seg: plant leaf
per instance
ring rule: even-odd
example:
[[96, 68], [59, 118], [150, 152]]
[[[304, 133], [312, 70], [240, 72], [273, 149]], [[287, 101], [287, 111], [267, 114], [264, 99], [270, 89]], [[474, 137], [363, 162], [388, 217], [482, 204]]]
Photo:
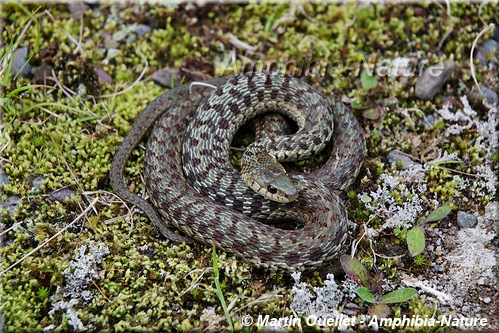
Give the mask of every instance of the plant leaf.
[[426, 218], [425, 222], [431, 222], [440, 220], [444, 218], [450, 213], [452, 209], [450, 206], [446, 205], [445, 205], [438, 208], [434, 211]]
[[415, 256], [422, 252], [425, 248], [425, 238], [424, 231], [420, 226], [416, 226], [407, 232], [407, 237], [406, 239], [408, 247], [409, 253], [410, 251], [411, 256]]
[[369, 75], [369, 73], [365, 70], [364, 69], [361, 73], [361, 84], [364, 90], [367, 91], [376, 87], [377, 85], [377, 81], [375, 75]]
[[340, 258], [340, 262], [343, 269], [348, 276], [356, 281], [360, 281], [365, 288], [367, 285], [367, 272], [361, 262], [355, 258], [348, 255], [342, 255]]
[[397, 303], [404, 302], [417, 295], [417, 290], [413, 288], [402, 288], [389, 293], [385, 295], [380, 298], [380, 301], [387, 303]]
[[367, 288], [363, 287], [359, 287], [358, 289], [357, 287], [356, 293], [365, 301], [370, 303], [374, 303], [374, 296]]

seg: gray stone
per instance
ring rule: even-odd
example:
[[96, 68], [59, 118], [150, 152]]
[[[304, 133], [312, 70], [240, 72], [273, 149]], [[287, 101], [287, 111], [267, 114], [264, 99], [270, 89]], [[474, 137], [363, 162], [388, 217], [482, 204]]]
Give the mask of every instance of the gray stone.
[[1, 201], [0, 204], [0, 210], [3, 210], [8, 211], [11, 216], [15, 215], [19, 207], [20, 198], [17, 196], [13, 195], [13, 196], [8, 197], [6, 201]]
[[151, 32], [151, 27], [147, 25], [141, 24], [133, 24], [129, 26], [130, 31], [134, 32], [135, 33], [140, 36], [147, 34]]
[[59, 189], [52, 192], [50, 195], [52, 198], [58, 201], [63, 202], [72, 198], [75, 193], [76, 192], [72, 189], [68, 187], [64, 187], [64, 188]]
[[498, 42], [499, 42], [499, 27], [497, 24], [494, 29], [493, 38], [495, 40]]
[[107, 50], [106, 59], [110, 60], [114, 58], [118, 55], [120, 51], [119, 49], [110, 48]]
[[10, 184], [9, 178], [8, 177], [4, 170], [1, 167], [0, 170], [0, 193], [2, 193], [3, 187], [3, 185], [7, 185]]
[[399, 162], [401, 163], [403, 171], [404, 170], [411, 169], [415, 167], [418, 163], [414, 162], [410, 157], [397, 150], [393, 150], [387, 155], [388, 161], [391, 164], [396, 164]]
[[127, 27], [116, 32], [112, 35], [113, 40], [119, 42], [124, 40], [126, 39], [130, 32]]
[[489, 304], [491, 301], [491, 297], [486, 297], [481, 299], [484, 303]]
[[106, 72], [103, 69], [99, 68], [95, 68], [94, 70], [98, 77], [101, 82], [106, 83], [112, 83], [112, 77]]
[[435, 124], [437, 120], [437, 119], [434, 115], [430, 114], [425, 114], [423, 117], [423, 125], [425, 128], [429, 128]]
[[484, 97], [489, 103], [494, 104], [499, 102], [499, 97], [498, 93], [494, 90], [487, 87], [481, 84], [479, 84]]
[[81, 19], [83, 16], [86, 10], [88, 10], [90, 7], [82, 1], [77, 0], [73, 0], [68, 2], [68, 8], [70, 12], [72, 17], [75, 19]]
[[46, 179], [46, 177], [42, 175], [36, 177], [31, 180], [31, 184], [33, 188], [32, 189], [36, 190], [40, 190], [42, 182]]
[[493, 39], [488, 39], [481, 44], [477, 49], [475, 55], [476, 59], [478, 59], [481, 66], [487, 66], [489, 62], [498, 62], [499, 48], [499, 42]]
[[17, 75], [18, 75], [25, 78], [29, 77], [30, 73], [31, 73], [32, 67], [29, 63], [27, 63], [28, 48], [24, 47], [15, 50], [13, 55], [11, 71], [10, 72], [12, 76]]
[[152, 79], [155, 83], [160, 85], [164, 87], [172, 88], [172, 75], [174, 75], [173, 79], [173, 83], [174, 87], [176, 87], [180, 85], [181, 80], [181, 76], [178, 69], [166, 68], [157, 71], [152, 74]]
[[453, 73], [455, 66], [453, 60], [448, 60], [433, 66], [432, 66], [424, 70], [421, 76], [417, 80], [415, 89], [415, 93], [418, 98], [425, 100], [429, 100], [433, 98], [439, 89], [443, 86]]
[[51, 76], [52, 74], [52, 67], [44, 62], [39, 66], [35, 67], [32, 68], [31, 73], [32, 73], [34, 77], [34, 81], [37, 83], [42, 84], [46, 82], [46, 78]]
[[460, 211], [458, 211], [457, 216], [457, 223], [459, 227], [464, 228], [470, 228], [474, 227], [477, 223], [477, 217], [474, 215], [466, 212]]

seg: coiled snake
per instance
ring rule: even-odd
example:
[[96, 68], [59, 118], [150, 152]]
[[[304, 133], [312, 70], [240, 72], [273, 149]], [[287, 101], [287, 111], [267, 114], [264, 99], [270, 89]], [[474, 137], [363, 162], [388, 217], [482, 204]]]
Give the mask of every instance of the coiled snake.
[[[337, 192], [348, 187], [357, 175], [365, 155], [365, 144], [361, 129], [352, 113], [331, 97], [325, 97], [310, 86], [290, 76], [275, 73], [258, 72], [210, 79], [205, 82], [219, 88], [194, 86], [190, 93], [188, 84], [164, 93], [146, 107], [137, 118], [115, 155], [110, 172], [111, 185], [119, 196], [143, 210], [164, 236], [174, 241], [187, 240], [169, 229], [172, 225], [191, 239], [209, 245], [215, 244], [218, 248], [242, 258], [255, 266], [273, 270], [295, 271], [316, 268], [334, 258], [347, 237], [347, 214]], [[252, 148], [262, 149], [282, 161], [307, 158], [323, 148], [332, 136], [333, 144], [331, 156], [321, 168], [308, 173], [292, 174], [290, 178], [299, 194], [297, 199], [289, 203], [280, 203], [263, 197], [247, 187], [229, 161], [229, 151], [232, 138], [240, 126], [256, 115], [269, 111], [283, 113], [297, 123], [299, 129], [295, 134], [279, 136], [270, 135], [253, 143]], [[134, 148], [150, 127], [160, 118], [149, 138], [144, 163], [144, 177], [152, 205], [129, 191], [124, 181], [124, 166]], [[282, 219], [296, 219], [305, 226], [297, 230], [282, 230], [260, 221], [272, 221]]]

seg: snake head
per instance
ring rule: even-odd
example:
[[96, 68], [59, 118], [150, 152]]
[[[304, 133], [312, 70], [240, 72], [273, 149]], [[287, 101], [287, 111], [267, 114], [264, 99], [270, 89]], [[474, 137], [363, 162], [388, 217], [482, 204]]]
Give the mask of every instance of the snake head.
[[283, 166], [272, 156], [266, 152], [255, 152], [248, 149], [243, 155], [241, 162], [242, 166], [241, 174], [243, 179], [247, 186], [259, 194], [273, 201], [284, 203], [288, 203], [295, 200], [298, 196], [298, 191], [287, 174]]

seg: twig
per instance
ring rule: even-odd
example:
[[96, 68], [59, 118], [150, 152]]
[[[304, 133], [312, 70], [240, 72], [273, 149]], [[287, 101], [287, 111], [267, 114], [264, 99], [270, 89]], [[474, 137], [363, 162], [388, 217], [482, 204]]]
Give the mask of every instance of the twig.
[[5, 234], [11, 230], [15, 228], [21, 224], [23, 222], [18, 222], [14, 224], [9, 228], [1, 232], [0, 235], [1, 236]]
[[109, 302], [110, 302], [110, 300], [102, 291], [93, 279], [91, 277], [91, 281], [93, 284], [98, 290], [105, 299]]

